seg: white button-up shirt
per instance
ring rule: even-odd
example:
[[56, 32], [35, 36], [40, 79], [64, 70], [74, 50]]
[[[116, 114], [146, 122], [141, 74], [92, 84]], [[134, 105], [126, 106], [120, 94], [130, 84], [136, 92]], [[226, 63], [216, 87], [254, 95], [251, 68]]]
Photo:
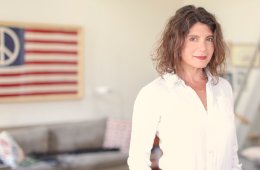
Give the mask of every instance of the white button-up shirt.
[[230, 84], [224, 79], [220, 77], [217, 85], [211, 74], [207, 72], [208, 77], [208, 81], [206, 85], [207, 111], [204, 107], [200, 99], [194, 90], [188, 86], [175, 74], [165, 74], [162, 78], [161, 76], [140, 90], [135, 102], [132, 123], [132, 128], [131, 141], [128, 162], [130, 170], [150, 170], [150, 154], [156, 132], [160, 139], [160, 147], [163, 151], [163, 155], [160, 160], [160, 168], [163, 170], [241, 170], [241, 166], [239, 163], [237, 153], [237, 141], [234, 121], [233, 98], [232, 90]]

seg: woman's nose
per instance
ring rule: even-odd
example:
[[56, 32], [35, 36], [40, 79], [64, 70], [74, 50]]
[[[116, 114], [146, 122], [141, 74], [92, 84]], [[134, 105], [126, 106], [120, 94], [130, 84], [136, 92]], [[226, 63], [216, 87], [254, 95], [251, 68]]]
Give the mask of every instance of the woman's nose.
[[201, 51], [205, 51], [206, 49], [206, 42], [202, 41], [199, 43], [199, 48]]

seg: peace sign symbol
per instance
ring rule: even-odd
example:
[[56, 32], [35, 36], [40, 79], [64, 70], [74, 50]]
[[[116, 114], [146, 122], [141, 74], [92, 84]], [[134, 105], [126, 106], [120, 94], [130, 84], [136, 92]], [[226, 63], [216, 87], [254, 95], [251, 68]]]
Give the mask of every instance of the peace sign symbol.
[[[0, 27], [0, 66], [5, 66], [10, 64], [15, 61], [15, 60], [18, 56], [20, 48], [19, 38], [18, 37], [15, 32], [11, 29], [4, 27]], [[14, 45], [14, 48], [12, 49], [9, 48], [6, 42], [6, 37], [9, 36]]]

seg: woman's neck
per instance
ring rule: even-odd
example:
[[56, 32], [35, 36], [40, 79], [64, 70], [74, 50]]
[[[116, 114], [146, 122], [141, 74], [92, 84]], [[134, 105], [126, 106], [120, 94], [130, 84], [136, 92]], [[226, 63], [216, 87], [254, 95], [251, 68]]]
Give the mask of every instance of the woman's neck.
[[207, 80], [207, 77], [205, 72], [204, 69], [200, 68], [202, 69], [192, 69], [186, 70], [188, 69], [183, 69], [180, 74], [181, 79], [183, 79], [185, 83], [192, 84], [200, 82]]

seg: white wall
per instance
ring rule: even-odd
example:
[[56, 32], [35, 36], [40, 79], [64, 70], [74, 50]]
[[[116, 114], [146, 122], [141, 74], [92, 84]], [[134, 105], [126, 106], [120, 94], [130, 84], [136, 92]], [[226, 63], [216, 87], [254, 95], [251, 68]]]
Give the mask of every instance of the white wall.
[[[181, 5], [188, 4], [202, 5], [217, 15], [223, 26], [226, 39], [235, 42], [251, 42], [255, 43], [259, 37], [260, 20], [258, 19], [260, 15], [260, 1], [256, 0], [250, 0], [246, 1], [238, 0], [232, 0], [228, 1], [220, 0], [203, 1], [193, 0], [124, 0], [40, 0], [0, 0], [0, 21], [13, 21], [54, 24], [66, 24], [79, 25], [83, 27], [85, 31], [85, 73], [84, 77], [85, 81], [85, 97], [81, 100], [68, 101], [21, 103], [0, 103], [0, 126], [11, 126], [16, 125], [75, 120], [88, 119], [106, 115], [125, 118], [130, 118], [132, 113], [132, 108], [135, 97], [140, 88], [149, 82], [157, 76], [150, 59], [150, 55], [157, 40], [167, 20]], [[100, 86], [104, 86], [109, 88], [108, 94], [101, 96], [94, 94], [95, 88]]]
[[223, 29], [224, 36], [227, 41], [231, 41], [235, 43], [257, 43], [258, 40], [260, 40], [260, 20], [258, 19], [260, 16], [260, 0], [250, 0], [246, 1], [242, 0], [189, 0], [183, 0], [183, 5], [190, 4], [194, 4], [198, 6], [202, 6], [211, 12], [214, 13], [221, 24]]
[[[12, 21], [55, 24], [66, 24], [79, 25], [83, 27], [85, 31], [85, 53], [84, 57], [85, 61], [85, 97], [81, 100], [42, 102], [20, 103], [0, 103], [0, 126], [8, 126], [63, 121], [71, 121], [85, 119], [90, 119], [101, 116], [110, 116], [126, 118], [130, 118], [134, 99], [139, 89], [157, 76], [153, 68], [150, 56], [154, 45], [166, 21], [171, 14], [175, 12], [176, 8], [180, 4], [178, 1], [164, 0], [159, 1], [153, 0], [68, 0], [0, 0], [0, 21]], [[101, 96], [94, 94], [95, 87], [104, 86], [109, 88], [109, 93], [105, 95]]]

